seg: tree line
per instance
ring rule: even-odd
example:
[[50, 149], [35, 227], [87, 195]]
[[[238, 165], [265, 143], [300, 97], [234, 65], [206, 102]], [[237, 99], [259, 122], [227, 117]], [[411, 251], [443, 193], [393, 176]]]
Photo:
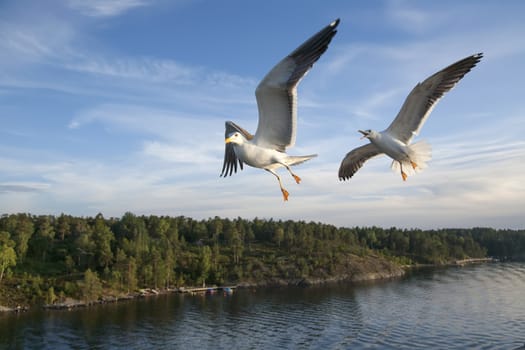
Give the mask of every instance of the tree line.
[[125, 213], [121, 218], [104, 218], [102, 214], [92, 217], [85, 217], [20, 214], [1, 215], [0, 220], [0, 282], [30, 296], [33, 300], [52, 302], [61, 297], [74, 296], [93, 299], [101, 295], [103, 290], [132, 292], [140, 288], [163, 288], [186, 285], [219, 284], [280, 278], [285, 279], [334, 276], [353, 264], [349, 257], [377, 256], [399, 264], [442, 264], [459, 259], [491, 256], [508, 259], [525, 259], [525, 230], [498, 230], [487, 228], [429, 230], [370, 227], [341, 227], [315, 222], [263, 219], [230, 219], [217, 217], [199, 220], [186, 217], [146, 216]]

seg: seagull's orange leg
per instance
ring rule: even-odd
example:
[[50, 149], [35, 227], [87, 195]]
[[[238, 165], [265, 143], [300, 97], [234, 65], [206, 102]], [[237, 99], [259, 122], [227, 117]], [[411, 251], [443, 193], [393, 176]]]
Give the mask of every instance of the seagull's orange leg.
[[283, 196], [284, 201], [288, 201], [289, 193], [283, 186], [279, 175], [275, 172], [274, 171], [269, 169], [264, 169], [266, 170], [274, 175], [277, 179]]
[[298, 185], [299, 183], [300, 185], [301, 179], [301, 178], [292, 172], [291, 167], [284, 163], [279, 163], [281, 164], [287, 169], [292, 176]]
[[289, 194], [287, 190], [281, 187], [281, 193], [282, 191], [284, 201], [288, 201], [288, 198]]
[[417, 166], [417, 164], [415, 162], [411, 161], [410, 162], [414, 170], [416, 170]]
[[401, 161], [400, 163], [399, 161], [401, 174], [403, 181], [406, 181], [407, 177], [408, 177], [406, 173], [403, 170]]

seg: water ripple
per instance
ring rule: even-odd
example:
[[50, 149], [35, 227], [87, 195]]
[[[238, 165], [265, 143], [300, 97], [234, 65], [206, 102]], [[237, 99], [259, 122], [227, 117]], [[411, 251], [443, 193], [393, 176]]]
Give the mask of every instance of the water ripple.
[[421, 271], [401, 280], [353, 286], [337, 285], [329, 287], [241, 290], [228, 297], [173, 295], [67, 312], [34, 312], [18, 315], [0, 315], [0, 349], [186, 349], [202, 348], [225, 349], [452, 349], [514, 349], [524, 343], [523, 326], [525, 322], [525, 264], [500, 263]]

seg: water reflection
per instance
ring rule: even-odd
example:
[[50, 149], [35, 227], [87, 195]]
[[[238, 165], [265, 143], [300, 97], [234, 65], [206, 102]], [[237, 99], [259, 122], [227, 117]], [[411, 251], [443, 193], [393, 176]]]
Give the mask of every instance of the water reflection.
[[525, 289], [525, 264], [490, 264], [470, 267], [419, 271], [401, 280], [355, 286], [345, 285], [334, 285], [326, 287], [238, 290], [232, 295], [195, 296], [174, 294], [72, 311], [37, 311], [16, 315], [0, 315], [0, 349], [104, 349], [187, 348], [298, 349], [355, 349], [444, 348], [513, 349], [524, 343], [522, 333], [525, 322], [525, 300], [521, 292]]

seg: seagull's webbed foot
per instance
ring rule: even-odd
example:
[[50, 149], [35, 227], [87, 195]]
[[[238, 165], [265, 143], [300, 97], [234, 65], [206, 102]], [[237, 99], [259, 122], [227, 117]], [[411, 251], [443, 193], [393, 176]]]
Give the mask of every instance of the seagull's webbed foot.
[[400, 166], [400, 170], [403, 181], [406, 181], [407, 177], [408, 177], [406, 173], [403, 170], [403, 164], [400, 162], [399, 161]]
[[277, 173], [270, 169], [264, 169], [267, 171], [273, 174], [277, 179], [283, 196], [284, 201], [288, 201], [289, 193], [283, 186], [279, 175]]
[[413, 169], [414, 169], [415, 171], [418, 166], [415, 162], [411, 161], [410, 162], [411, 164]]
[[287, 190], [281, 187], [281, 191], [283, 196], [284, 201], [288, 201], [289, 193]]
[[284, 163], [279, 163], [284, 166], [292, 176], [298, 185], [301, 181], [301, 178], [292, 172], [290, 166]]

